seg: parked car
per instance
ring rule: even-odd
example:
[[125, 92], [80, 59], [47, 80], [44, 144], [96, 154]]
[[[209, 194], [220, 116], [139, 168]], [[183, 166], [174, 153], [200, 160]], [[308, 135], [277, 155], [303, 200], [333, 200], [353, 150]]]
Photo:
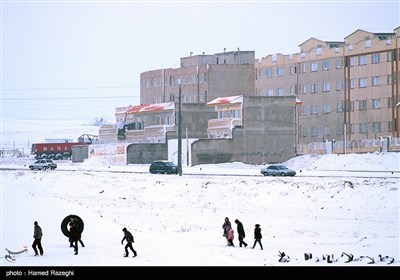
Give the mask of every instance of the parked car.
[[167, 161], [163, 161], [159, 160], [160, 161], [155, 161], [151, 164], [149, 169], [150, 173], [155, 174], [155, 173], [170, 174], [178, 174], [178, 166], [176, 165], [172, 162]]
[[32, 170], [36, 170], [34, 169], [41, 170], [51, 169], [53, 170], [57, 168], [57, 164], [52, 161], [54, 160], [48, 159], [40, 159], [33, 163], [34, 164], [29, 165], [29, 168]]
[[268, 166], [266, 166], [261, 168], [261, 174], [263, 174], [265, 176], [270, 176], [268, 175], [275, 176], [294, 176], [296, 175], [296, 171], [292, 170], [281, 164], [272, 164]]

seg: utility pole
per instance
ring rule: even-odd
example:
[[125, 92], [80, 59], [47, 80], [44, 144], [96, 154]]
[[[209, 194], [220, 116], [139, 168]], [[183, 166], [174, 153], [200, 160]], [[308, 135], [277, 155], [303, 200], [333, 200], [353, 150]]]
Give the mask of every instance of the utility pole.
[[178, 171], [180, 177], [182, 174], [182, 109], [181, 100], [181, 82], [179, 79], [179, 103], [178, 108], [179, 106], [178, 119]]

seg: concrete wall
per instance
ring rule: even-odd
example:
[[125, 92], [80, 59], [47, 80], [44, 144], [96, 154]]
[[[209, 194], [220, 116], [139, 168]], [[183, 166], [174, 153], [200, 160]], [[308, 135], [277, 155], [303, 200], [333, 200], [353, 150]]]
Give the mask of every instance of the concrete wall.
[[[214, 107], [209, 107], [202, 103], [182, 103], [182, 138], [186, 138], [185, 132], [185, 128], [187, 128], [189, 138], [207, 138], [208, 136], [207, 132], [208, 124], [208, 120], [213, 119], [217, 119], [218, 115]], [[175, 105], [176, 110], [175, 114], [176, 120], [175, 122], [176, 126], [176, 132], [169, 132], [167, 135], [168, 139], [173, 139], [178, 138], [178, 124], [179, 104]]]
[[84, 162], [84, 160], [88, 158], [89, 154], [88, 149], [88, 145], [76, 145], [72, 147], [72, 162], [75, 163], [80, 162]]
[[[214, 108], [209, 107], [199, 103], [182, 103], [182, 139], [186, 139], [186, 127], [189, 138], [207, 138], [208, 119], [217, 118], [217, 113]], [[176, 124], [176, 131], [171, 131], [167, 132], [167, 139], [166, 143], [144, 144], [130, 144], [127, 149], [127, 164], [134, 163], [150, 163], [155, 160], [171, 160], [168, 154], [168, 140], [178, 138], [178, 127]], [[178, 104], [175, 105], [176, 111], [175, 115], [176, 119], [175, 123], [178, 124]]]
[[145, 164], [153, 162], [155, 160], [168, 160], [168, 143], [162, 143], [150, 144], [130, 144], [127, 148], [127, 164], [133, 163], [136, 164]]
[[285, 161], [295, 156], [295, 96], [267, 97], [255, 97], [245, 96], [243, 105], [244, 109], [243, 114], [243, 128], [233, 128], [233, 139], [200, 139], [192, 144], [192, 165], [212, 163], [232, 162], [237, 161], [252, 164], [259, 164]]

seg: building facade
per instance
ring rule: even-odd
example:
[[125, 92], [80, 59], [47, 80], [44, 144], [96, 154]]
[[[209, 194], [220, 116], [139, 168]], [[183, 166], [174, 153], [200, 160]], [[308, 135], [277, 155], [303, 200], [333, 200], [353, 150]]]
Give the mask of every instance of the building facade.
[[300, 53], [288, 55], [278, 54], [270, 55], [256, 60], [255, 65], [256, 78], [255, 87], [257, 96], [285, 96], [296, 95], [301, 102], [297, 107], [297, 142], [305, 144], [312, 142], [320, 142], [326, 140], [334, 140], [373, 139], [390, 136], [399, 138], [399, 66], [400, 28], [396, 28], [393, 33], [373, 33], [362, 30], [358, 30], [343, 39], [345, 41], [323, 41], [312, 38], [299, 45]]
[[170, 102], [176, 101], [181, 89], [182, 103], [206, 103], [209, 101], [221, 96], [230, 96], [241, 95], [254, 96], [255, 92], [255, 80], [254, 71], [255, 51], [238, 51], [218, 53], [211, 55], [197, 55], [186, 57], [180, 59], [180, 68], [172, 68], [147, 71], [140, 74], [140, 100], [141, 104], [148, 104]]

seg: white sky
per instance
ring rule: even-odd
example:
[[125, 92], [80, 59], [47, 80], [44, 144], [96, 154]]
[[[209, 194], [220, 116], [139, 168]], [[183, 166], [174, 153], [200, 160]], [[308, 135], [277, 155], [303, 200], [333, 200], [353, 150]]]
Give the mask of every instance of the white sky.
[[[241, 163], [211, 164], [183, 168], [183, 176], [150, 174], [148, 164], [112, 165], [110, 161], [93, 158], [81, 163], [73, 163], [69, 161], [57, 161], [58, 169], [51, 171], [29, 171], [28, 166], [34, 158], [1, 157], [0, 214], [0, 271], [2, 266], [20, 267], [85, 266], [148, 266], [346, 266], [391, 267], [400, 265], [399, 221], [400, 191], [400, 153], [382, 153], [335, 155], [308, 155], [291, 159], [284, 164], [297, 171], [296, 177], [265, 177], [260, 174], [261, 165], [249, 165]], [[79, 249], [79, 255], [75, 256], [60, 228], [62, 220], [71, 213], [83, 218], [85, 228], [81, 238], [87, 247]], [[222, 226], [225, 216], [233, 222], [236, 218], [243, 222], [248, 248], [238, 248], [237, 232], [234, 240], [235, 248], [226, 246], [226, 241], [222, 236]], [[32, 243], [33, 223], [36, 219], [41, 226], [44, 234], [42, 242], [45, 253], [43, 257], [33, 257]], [[134, 249], [139, 253], [137, 258], [123, 258], [124, 248], [121, 244], [123, 226], [127, 227], [135, 237]], [[40, 135], [50, 135], [54, 138], [65, 138], [66, 134], [56, 128], [48, 127], [46, 132], [40, 131], [28, 125], [24, 135], [25, 142]], [[257, 246], [251, 250], [254, 240], [253, 229], [256, 223], [261, 224], [263, 251]], [[25, 245], [28, 250], [27, 254], [15, 255], [15, 263], [10, 263], [5, 258], [5, 248], [14, 251], [22, 250]], [[19, 131], [9, 130], [4, 135], [7, 143], [19, 137]], [[378, 262], [379, 255], [393, 257], [395, 262], [389, 266], [386, 261]], [[288, 263], [279, 263], [279, 251], [287, 254], [291, 259]], [[333, 254], [335, 262], [331, 264], [321, 260], [324, 254]], [[342, 252], [354, 255], [354, 261], [347, 263], [341, 257]], [[70, 134], [79, 135], [82, 131], [82, 127], [71, 127]], [[313, 259], [308, 261], [304, 260], [304, 253], [312, 253]], [[371, 260], [360, 256], [368, 256], [375, 259], [375, 264], [367, 264]], [[209, 175], [222, 173], [232, 176], [221, 176]], [[352, 182], [352, 187], [343, 183], [347, 180]], [[346, 172], [346, 170], [358, 170], [361, 172]]]
[[75, 119], [86, 120], [104, 115], [110, 122], [114, 120], [115, 107], [139, 104], [139, 80], [141, 72], [164, 68], [178, 68], [181, 57], [203, 53], [210, 54], [238, 49], [255, 51], [256, 58], [279, 52], [286, 54], [299, 52], [298, 45], [312, 37], [324, 40], [340, 41], [359, 28], [374, 32], [392, 32], [399, 24], [399, 1], [286, 1], [282, 2], [260, 1], [249, 2], [215, 1], [202, 2], [158, 1], [97, 2], [65, 1], [1, 1], [1, 121], [11, 123], [17, 118], [25, 120], [34, 119]]

